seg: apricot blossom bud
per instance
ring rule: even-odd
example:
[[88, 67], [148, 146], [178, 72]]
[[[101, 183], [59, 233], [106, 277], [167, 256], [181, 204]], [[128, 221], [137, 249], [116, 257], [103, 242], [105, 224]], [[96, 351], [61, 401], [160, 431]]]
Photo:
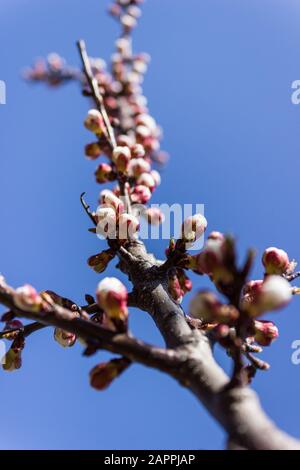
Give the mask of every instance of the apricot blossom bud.
[[140, 144], [136, 144], [132, 147], [131, 151], [133, 159], [134, 158], [143, 158], [145, 155], [145, 151], [144, 147]]
[[97, 209], [96, 213], [97, 227], [97, 233], [102, 235], [105, 236], [110, 237], [116, 233], [116, 213], [114, 208], [110, 206], [101, 206]]
[[84, 122], [85, 127], [92, 132], [98, 135], [101, 135], [103, 130], [103, 119], [100, 112], [99, 111], [95, 109], [91, 109], [88, 113], [86, 118]]
[[156, 187], [160, 185], [161, 181], [161, 177], [159, 172], [156, 170], [152, 170], [150, 173], [155, 183], [155, 185]]
[[124, 213], [120, 215], [119, 220], [119, 238], [122, 240], [131, 239], [136, 238], [140, 225], [139, 221], [137, 217], [131, 214]]
[[261, 320], [259, 321], [255, 320], [254, 325], [255, 333], [254, 338], [257, 343], [262, 346], [269, 346], [279, 335], [278, 329], [274, 323], [270, 321], [265, 321]]
[[104, 183], [110, 180], [110, 178], [112, 174], [112, 168], [109, 164], [105, 163], [101, 163], [97, 168], [95, 172], [96, 180], [99, 183]]
[[71, 347], [75, 344], [76, 340], [76, 335], [67, 331], [63, 330], [59, 328], [55, 328], [54, 333], [54, 339], [63, 347]]
[[207, 221], [205, 217], [201, 214], [195, 214], [195, 215], [188, 217], [184, 222], [182, 226], [182, 230], [181, 234], [182, 238], [185, 242], [192, 243], [194, 242], [201, 237], [206, 229], [207, 225]]
[[96, 142], [92, 142], [94, 143], [87, 144], [85, 147], [85, 155], [91, 160], [93, 160], [99, 157], [101, 153], [101, 149], [98, 143]]
[[17, 288], [13, 295], [14, 302], [16, 306], [20, 309], [25, 311], [38, 312], [42, 309], [42, 298], [34, 288], [31, 285], [27, 284], [23, 286], [18, 288]]
[[136, 178], [140, 176], [140, 175], [144, 173], [148, 173], [150, 170], [150, 163], [146, 160], [142, 158], [133, 158], [129, 163], [128, 168], [128, 172], [129, 176], [132, 176]]
[[292, 296], [292, 289], [288, 281], [281, 277], [276, 275], [272, 275], [267, 277], [261, 288], [260, 300], [260, 304], [264, 311], [275, 310], [280, 308], [287, 304], [291, 300]]
[[123, 173], [127, 171], [128, 165], [131, 158], [131, 153], [129, 147], [125, 146], [118, 146], [113, 150], [112, 159], [116, 166], [117, 171]]
[[151, 192], [155, 189], [156, 185], [154, 180], [150, 173], [143, 173], [138, 177], [137, 181], [137, 185], [143, 185], [149, 188]]
[[151, 207], [149, 208], [148, 208], [143, 212], [143, 216], [147, 219], [148, 223], [154, 225], [158, 225], [164, 222], [164, 215], [160, 209], [159, 208]]
[[262, 262], [265, 268], [267, 274], [285, 274], [289, 270], [290, 264], [288, 254], [284, 250], [273, 247], [270, 247], [265, 250], [262, 257]]
[[137, 203], [143, 204], [147, 203], [150, 199], [151, 197], [151, 193], [150, 189], [146, 186], [142, 185], [138, 185], [134, 187], [131, 193], [131, 198], [132, 202]]
[[119, 213], [123, 211], [124, 209], [124, 205], [121, 199], [120, 199], [110, 190], [106, 189], [100, 192], [100, 203], [106, 206], [112, 207], [115, 211]]
[[106, 277], [99, 283], [96, 291], [98, 304], [105, 311], [109, 318], [114, 319], [126, 320], [128, 315], [127, 304], [127, 299], [128, 295], [126, 287], [116, 278], [112, 278]]
[[249, 282], [244, 288], [241, 302], [241, 306], [250, 316], [255, 317], [260, 315], [265, 312], [278, 309], [284, 306], [291, 300], [292, 294], [292, 289], [288, 281], [278, 275], [269, 275], [263, 282], [262, 280]]
[[234, 306], [230, 305], [222, 304], [214, 293], [210, 291], [200, 291], [192, 300], [190, 304], [190, 312], [193, 317], [198, 318], [202, 320], [206, 323], [222, 323], [226, 324], [231, 322], [237, 319], [239, 315], [238, 310]]

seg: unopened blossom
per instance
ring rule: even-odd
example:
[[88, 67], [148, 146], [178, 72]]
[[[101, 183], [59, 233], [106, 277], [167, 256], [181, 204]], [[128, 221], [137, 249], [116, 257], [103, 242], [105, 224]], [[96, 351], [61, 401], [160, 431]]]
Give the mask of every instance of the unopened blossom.
[[231, 277], [225, 265], [226, 251], [226, 244], [224, 239], [220, 238], [209, 238], [206, 242], [203, 250], [197, 255], [196, 262], [197, 266], [195, 270], [201, 273], [207, 274], [213, 277], [213, 280], [217, 282], [217, 281], [221, 280], [226, 283], [230, 281]]
[[280, 276], [274, 275], [270, 275], [265, 281], [262, 286], [260, 303], [265, 311], [278, 309], [284, 306], [291, 300], [292, 296], [292, 289], [288, 281]]
[[113, 278], [106, 277], [99, 283], [96, 291], [97, 299], [99, 306], [105, 311], [109, 318], [114, 319], [126, 320], [128, 315], [127, 303], [128, 293], [126, 288], [117, 278], [111, 277]]
[[148, 223], [152, 224], [153, 225], [158, 225], [164, 222], [164, 215], [160, 209], [159, 208], [151, 207], [149, 208], [148, 208], [143, 212], [143, 216], [147, 219]]
[[290, 267], [290, 261], [288, 255], [284, 250], [273, 247], [268, 247], [264, 252], [262, 257], [262, 261], [265, 268], [266, 274], [286, 274]]
[[31, 285], [27, 284], [23, 286], [16, 289], [13, 295], [13, 299], [16, 306], [20, 309], [26, 311], [35, 312], [39, 312], [42, 307], [42, 298], [34, 288]]
[[113, 172], [112, 168], [109, 164], [105, 163], [101, 163], [97, 168], [95, 172], [96, 181], [99, 183], [104, 183], [111, 180], [112, 178], [111, 179]]
[[99, 206], [96, 212], [97, 228], [97, 234], [99, 234], [111, 238], [116, 235], [116, 228], [117, 218], [116, 213], [114, 208], [110, 206]]
[[127, 358], [118, 358], [107, 362], [99, 364], [92, 369], [90, 373], [90, 382], [91, 386], [97, 390], [101, 391], [106, 389], [116, 377], [117, 377], [129, 366], [130, 362]]
[[136, 238], [140, 225], [139, 221], [137, 217], [131, 214], [124, 213], [120, 215], [119, 220], [119, 238], [122, 240], [131, 239]]
[[143, 204], [147, 203], [150, 199], [151, 197], [151, 193], [150, 189], [146, 186], [142, 185], [138, 185], [134, 187], [131, 192], [131, 198], [132, 202], [136, 203]]
[[135, 158], [143, 158], [145, 155], [145, 151], [144, 147], [140, 144], [134, 144], [131, 149], [132, 157]]
[[77, 338], [75, 334], [64, 330], [59, 328], [55, 328], [54, 333], [54, 339], [63, 347], [72, 347], [75, 343]]
[[143, 185], [149, 188], [151, 192], [155, 189], [156, 185], [154, 180], [151, 174], [149, 173], [143, 173], [138, 177], [137, 181], [137, 185]]
[[222, 304], [215, 294], [210, 291], [199, 291], [196, 295], [192, 300], [190, 304], [190, 312], [193, 317], [198, 318], [202, 320], [206, 323], [223, 323], [227, 324], [237, 319], [239, 315], [239, 313], [236, 308], [231, 305]]
[[161, 177], [159, 172], [156, 170], [152, 170], [150, 173], [155, 183], [155, 185], [156, 187], [160, 185], [161, 181]]
[[182, 226], [181, 235], [182, 239], [186, 242], [190, 243], [194, 242], [201, 237], [206, 229], [207, 225], [207, 221], [205, 217], [201, 214], [195, 214], [195, 215], [188, 217], [184, 222]]
[[279, 334], [278, 329], [275, 324], [271, 321], [255, 320], [254, 325], [255, 335], [254, 333], [254, 338], [257, 343], [262, 346], [269, 346], [274, 340], [278, 338]]
[[100, 156], [102, 151], [98, 143], [96, 142], [92, 142], [94, 143], [87, 144], [85, 147], [85, 155], [91, 160], [93, 160], [99, 157]]
[[111, 190], [106, 189], [100, 192], [100, 204], [102, 204], [113, 208], [116, 212], [121, 213], [124, 209], [124, 205], [123, 201], [114, 194]]
[[91, 109], [88, 113], [84, 122], [85, 127], [92, 132], [98, 135], [101, 135], [103, 131], [104, 126], [103, 119], [100, 112], [99, 111], [95, 109]]
[[128, 165], [131, 158], [131, 155], [130, 148], [126, 146], [118, 146], [113, 150], [112, 159], [116, 166], [117, 171], [124, 173], [127, 171]]
[[130, 160], [128, 167], [128, 175], [137, 178], [142, 174], [145, 173], [149, 173], [151, 168], [150, 163], [146, 160], [142, 158], [134, 158]]
[[168, 291], [171, 296], [175, 302], [179, 304], [182, 302], [184, 293], [183, 293], [178, 277], [176, 273], [174, 273], [169, 276], [168, 283]]
[[223, 234], [220, 232], [216, 231], [212, 231], [208, 236], [207, 239], [210, 240], [217, 240], [224, 241], [225, 239], [224, 234]]
[[260, 315], [265, 312], [278, 309], [286, 305], [292, 299], [292, 289], [288, 281], [278, 275], [270, 275], [265, 280], [251, 281], [244, 287], [243, 294], [241, 301], [241, 306], [250, 316], [255, 317]]

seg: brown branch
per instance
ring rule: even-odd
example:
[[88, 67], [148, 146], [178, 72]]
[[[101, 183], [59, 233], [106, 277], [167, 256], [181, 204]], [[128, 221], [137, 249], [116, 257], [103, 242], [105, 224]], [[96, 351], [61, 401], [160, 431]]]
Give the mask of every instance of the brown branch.
[[98, 109], [101, 114], [106, 128], [108, 141], [113, 149], [116, 147], [116, 142], [114, 132], [104, 105], [103, 98], [100, 92], [97, 80], [93, 75], [91, 67], [89, 58], [87, 52], [85, 43], [82, 39], [77, 42], [77, 45], [81, 59], [85, 75], [94, 99]]

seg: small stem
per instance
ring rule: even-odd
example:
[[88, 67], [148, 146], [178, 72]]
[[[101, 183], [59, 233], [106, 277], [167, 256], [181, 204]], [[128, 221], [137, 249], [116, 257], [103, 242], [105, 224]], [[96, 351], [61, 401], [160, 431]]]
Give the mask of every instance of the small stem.
[[84, 72], [94, 98], [98, 109], [102, 116], [106, 128], [108, 141], [113, 149], [117, 146], [113, 128], [112, 127], [107, 113], [104, 105], [103, 98], [100, 92], [97, 80], [93, 75], [89, 57], [88, 56], [85, 43], [82, 39], [77, 42], [77, 45], [82, 62]]

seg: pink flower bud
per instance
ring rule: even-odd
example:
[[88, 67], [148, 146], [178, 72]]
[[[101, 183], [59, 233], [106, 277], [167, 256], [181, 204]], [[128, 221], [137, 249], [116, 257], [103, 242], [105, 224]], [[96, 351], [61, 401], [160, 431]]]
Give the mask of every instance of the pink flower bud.
[[128, 135], [124, 134], [122, 134], [117, 137], [117, 142], [118, 146], [125, 146], [130, 148], [134, 145], [134, 141], [133, 138]]
[[262, 286], [261, 290], [260, 303], [264, 311], [279, 309], [285, 305], [291, 300], [292, 296], [292, 289], [288, 281], [281, 277], [276, 275], [272, 275], [267, 277]]
[[112, 168], [109, 164], [105, 163], [101, 163], [97, 168], [95, 172], [96, 180], [99, 183], [104, 183], [108, 181], [110, 181], [112, 174]]
[[284, 306], [291, 300], [292, 294], [292, 289], [288, 281], [278, 275], [270, 275], [263, 281], [251, 281], [244, 287], [243, 294], [241, 301], [241, 306], [250, 316], [255, 317], [260, 315], [265, 312], [278, 309]]
[[137, 21], [136, 20], [133, 16], [126, 14], [121, 17], [121, 23], [126, 31], [129, 32], [137, 25]]
[[143, 216], [146, 217], [146, 218], [148, 222], [149, 223], [153, 225], [158, 225], [164, 222], [164, 215], [159, 208], [151, 207], [149, 208], [148, 208], [144, 211]]
[[42, 307], [42, 298], [34, 288], [31, 285], [27, 284], [23, 286], [18, 288], [17, 288], [13, 295], [14, 302], [17, 307], [22, 310], [32, 312], [39, 312]]
[[198, 272], [210, 275], [214, 274], [222, 266], [224, 257], [224, 245], [223, 240], [217, 239], [208, 239], [203, 250], [197, 257], [198, 266], [197, 268]]
[[92, 142], [94, 143], [87, 144], [85, 147], [85, 155], [91, 160], [93, 160], [99, 157], [101, 153], [101, 149], [98, 143], [96, 142]]
[[190, 304], [190, 312], [193, 317], [198, 318], [207, 323], [222, 323], [226, 324], [234, 321], [238, 318], [239, 314], [238, 310], [234, 306], [230, 305], [222, 304], [213, 292], [207, 291], [200, 291], [192, 300]]
[[150, 163], [142, 158], [133, 158], [129, 163], [128, 168], [128, 172], [129, 176], [132, 176], [136, 178], [140, 176], [143, 173], [148, 173], [150, 170]]
[[124, 209], [124, 205], [121, 199], [120, 199], [111, 191], [107, 189], [104, 190], [100, 192], [100, 203], [113, 208], [116, 212], [121, 213]]
[[172, 274], [169, 278], [168, 283], [168, 289], [169, 293], [175, 302], [179, 304], [182, 302], [183, 296], [183, 291], [182, 291], [178, 277], [176, 274]]
[[76, 335], [67, 331], [65, 331], [59, 328], [55, 328], [54, 333], [54, 339], [63, 347], [71, 347], [75, 344], [77, 337], [76, 339]]
[[92, 132], [98, 135], [101, 135], [103, 131], [103, 119], [100, 112], [99, 111], [95, 109], [91, 109], [88, 113], [86, 118], [84, 122], [85, 127]]
[[110, 278], [106, 277], [98, 285], [96, 293], [99, 306], [105, 311], [109, 318], [114, 319], [126, 320], [128, 316], [127, 303], [127, 299], [128, 295], [126, 287], [116, 278]]
[[135, 144], [131, 150], [133, 159], [134, 158], [143, 158], [145, 155], [145, 151], [144, 147], [140, 144]]
[[161, 177], [159, 172], [155, 170], [152, 170], [150, 173], [153, 179], [154, 179], [155, 185], [156, 187], [160, 185], [161, 183]]
[[123, 240], [136, 238], [137, 233], [140, 227], [140, 224], [138, 218], [133, 215], [125, 213], [124, 213], [120, 215], [119, 220], [119, 239]]
[[285, 274], [289, 270], [290, 264], [288, 254], [284, 250], [273, 247], [270, 247], [265, 250], [262, 258], [262, 262], [265, 268], [267, 274]]
[[141, 114], [137, 116], [136, 121], [137, 125], [143, 126], [147, 127], [150, 131], [154, 132], [156, 129], [157, 125], [153, 117], [148, 114]]
[[117, 218], [116, 213], [114, 208], [110, 206], [101, 206], [96, 210], [97, 229], [97, 233], [109, 238], [114, 238], [116, 234], [116, 222]]
[[131, 158], [131, 153], [129, 147], [125, 146], [118, 146], [113, 150], [112, 159], [116, 166], [117, 171], [123, 173], [127, 171], [128, 165]]
[[155, 188], [156, 185], [154, 180], [150, 173], [143, 173], [138, 177], [137, 181], [137, 185], [142, 185], [146, 186], [150, 189], [151, 193]]
[[270, 321], [262, 321], [264, 320], [258, 321], [257, 320], [254, 322], [255, 334], [254, 338], [257, 343], [262, 346], [269, 346], [279, 335], [278, 329], [274, 323]]
[[210, 233], [207, 238], [209, 239], [207, 240], [217, 240], [224, 241], [225, 237], [224, 236], [221, 232], [215, 231], [214, 231]]
[[143, 185], [138, 185], [134, 187], [131, 193], [131, 199], [133, 203], [145, 204], [146, 203], [150, 200], [151, 196], [151, 192], [149, 188]]
[[189, 242], [190, 243], [194, 242], [201, 237], [206, 229], [207, 225], [207, 221], [205, 217], [201, 214], [197, 214], [187, 218], [184, 222], [182, 226], [182, 238], [185, 242]]

